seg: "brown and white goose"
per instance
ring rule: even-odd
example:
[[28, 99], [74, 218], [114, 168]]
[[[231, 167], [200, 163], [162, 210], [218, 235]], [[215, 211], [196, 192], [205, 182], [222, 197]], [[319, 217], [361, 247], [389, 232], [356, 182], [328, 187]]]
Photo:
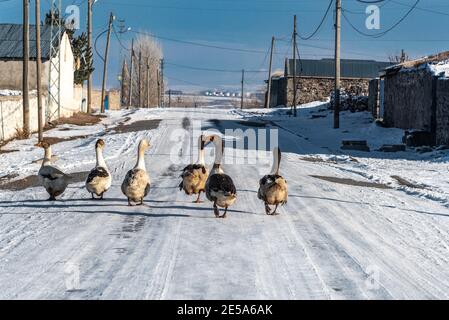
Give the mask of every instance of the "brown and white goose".
[[200, 203], [201, 192], [205, 192], [206, 183], [208, 176], [208, 171], [205, 165], [205, 158], [204, 149], [206, 141], [205, 142], [202, 135], [200, 135], [198, 143], [198, 161], [185, 167], [181, 175], [182, 179], [181, 183], [179, 185], [179, 189], [184, 191], [187, 195], [197, 194], [198, 196], [195, 203]]
[[52, 152], [50, 144], [42, 142], [37, 145], [41, 147], [45, 150], [43, 162], [38, 174], [39, 181], [42, 186], [44, 186], [50, 197], [48, 200], [56, 200], [56, 197], [61, 195], [64, 192], [68, 185], [71, 177], [64, 173], [58, 168], [51, 164]]
[[[281, 159], [281, 150], [276, 147], [273, 151], [273, 166], [270, 174], [264, 176], [259, 182], [258, 198], [264, 201], [265, 205], [266, 215], [276, 215], [276, 211], [279, 205], [279, 204], [283, 205], [287, 203], [288, 193], [287, 181], [279, 174], [280, 163]], [[274, 205], [276, 207], [272, 213], [271, 210], [270, 205]]]
[[144, 155], [145, 151], [149, 148], [150, 144], [146, 139], [140, 141], [138, 148], [138, 158], [137, 162], [135, 166], [132, 170], [128, 171], [126, 175], [122, 184], [121, 189], [123, 193], [128, 199], [128, 205], [132, 207], [131, 201], [136, 203], [139, 205], [143, 205], [143, 200], [145, 196], [149, 193], [150, 187], [150, 179], [148, 174], [146, 170]]
[[94, 194], [102, 199], [105, 192], [110, 188], [112, 181], [111, 174], [105, 162], [103, 155], [103, 151], [105, 144], [104, 140], [98, 139], [95, 146], [96, 154], [96, 166], [92, 169], [87, 178], [86, 183], [86, 188], [91, 195], [94, 200]]
[[[228, 207], [232, 205], [236, 200], [237, 195], [235, 186], [232, 178], [224, 173], [221, 164], [224, 148], [222, 139], [217, 135], [213, 135], [208, 137], [202, 137], [206, 141], [212, 141], [215, 145], [215, 159], [213, 167], [206, 183], [206, 195], [209, 201], [212, 201], [214, 205], [214, 213], [217, 218], [226, 218]], [[225, 208], [223, 215], [221, 217], [218, 207]]]

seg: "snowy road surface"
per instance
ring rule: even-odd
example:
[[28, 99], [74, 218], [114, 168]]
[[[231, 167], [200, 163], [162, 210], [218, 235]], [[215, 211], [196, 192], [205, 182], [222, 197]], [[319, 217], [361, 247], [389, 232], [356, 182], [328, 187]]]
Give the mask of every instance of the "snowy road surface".
[[[103, 201], [92, 201], [82, 182], [70, 185], [59, 202], [44, 201], [48, 196], [40, 186], [18, 191], [0, 189], [0, 299], [46, 299], [362, 299], [449, 298], [449, 221], [447, 173], [446, 164], [416, 159], [383, 159], [376, 153], [347, 156], [324, 147], [312, 129], [296, 132], [291, 120], [280, 121], [280, 145], [284, 152], [280, 170], [289, 183], [289, 200], [278, 216], [265, 216], [263, 204], [257, 199], [258, 178], [269, 171], [268, 164], [258, 169], [258, 164], [224, 165], [225, 171], [233, 177], [239, 197], [226, 219], [214, 219], [211, 203], [193, 204], [192, 199], [178, 190], [180, 170], [196, 156], [188, 129], [201, 119], [202, 129], [216, 128], [223, 131], [228, 128], [259, 129], [260, 123], [244, 123], [254, 115], [240, 111], [205, 109], [146, 110], [115, 112], [101, 124], [89, 127], [68, 126], [65, 130], [54, 129], [48, 133], [57, 136], [91, 134], [87, 137], [55, 144], [53, 149], [58, 158], [56, 164], [68, 173], [89, 171], [95, 162], [94, 143], [100, 135], [106, 142], [105, 157], [113, 176], [113, 185]], [[146, 136], [152, 144], [146, 155], [146, 164], [152, 180], [152, 188], [144, 207], [129, 207], [119, 188], [125, 173], [135, 165], [137, 143]], [[34, 147], [35, 139], [10, 143], [7, 147], [21, 151], [1, 154], [0, 176], [16, 173], [19, 179], [36, 173], [39, 167], [34, 161], [42, 157], [42, 151]], [[427, 189], [414, 191], [385, 178], [396, 173], [418, 182], [420, 171], [431, 184], [430, 174], [441, 178]], [[147, 119], [158, 119], [149, 130], [117, 133], [110, 129], [120, 121], [128, 123]], [[313, 129], [315, 123], [332, 123], [330, 118], [309, 120]], [[174, 147], [183, 160], [180, 164], [172, 161]], [[173, 142], [169, 139], [176, 130], [187, 130]], [[353, 180], [377, 184], [363, 186], [350, 185]], [[212, 151], [207, 157], [210, 164]], [[414, 157], [405, 153], [402, 157]]]

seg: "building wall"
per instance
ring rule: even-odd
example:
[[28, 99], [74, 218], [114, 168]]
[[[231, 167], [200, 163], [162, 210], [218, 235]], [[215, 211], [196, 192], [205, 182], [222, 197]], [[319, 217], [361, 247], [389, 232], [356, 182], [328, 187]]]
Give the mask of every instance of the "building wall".
[[419, 69], [413, 71], [401, 72], [391, 75], [386, 75], [384, 83], [384, 94], [383, 98], [384, 114], [383, 118], [386, 125], [391, 127], [395, 127], [403, 129], [414, 129], [431, 131], [432, 109], [432, 75], [424, 69]]
[[[0, 89], [22, 90], [22, 61], [6, 61], [0, 60]], [[29, 86], [30, 90], [36, 90], [36, 65], [35, 61], [30, 61], [28, 66], [29, 72]], [[48, 90], [49, 61], [45, 61], [47, 62], [42, 63], [42, 67], [41, 78], [43, 90]]]
[[436, 141], [437, 145], [449, 145], [449, 79], [439, 79], [437, 82], [437, 86], [436, 93], [437, 97], [436, 106]]
[[[118, 90], [109, 90], [111, 91], [106, 91], [106, 94], [109, 95], [109, 110], [120, 110], [120, 91]], [[93, 90], [92, 93], [92, 105], [93, 109], [98, 110], [100, 110], [101, 104], [101, 90]]]
[[[0, 96], [0, 141], [8, 140], [16, 137], [17, 133], [23, 129], [23, 105], [21, 96]], [[83, 92], [84, 89], [80, 86], [76, 86], [73, 90], [75, 93], [70, 109], [62, 107], [61, 112], [61, 117], [68, 117], [79, 111], [83, 111], [81, 108], [82, 104]], [[37, 98], [35, 94], [30, 94], [30, 128], [32, 132], [36, 132], [38, 128], [37, 117]], [[43, 111], [43, 119], [46, 119], [47, 101], [48, 103], [47, 95], [43, 95], [42, 99]], [[51, 119], [56, 120], [56, 116]]]
[[[0, 141], [8, 140], [15, 137], [18, 132], [22, 130], [23, 126], [23, 111], [22, 96], [9, 96], [1, 97], [0, 95]], [[30, 97], [30, 129], [34, 132], [38, 130], [37, 113], [37, 98], [35, 94], [31, 94]], [[42, 97], [43, 106], [46, 106], [46, 96]], [[43, 108], [43, 116], [45, 120], [45, 108]]]

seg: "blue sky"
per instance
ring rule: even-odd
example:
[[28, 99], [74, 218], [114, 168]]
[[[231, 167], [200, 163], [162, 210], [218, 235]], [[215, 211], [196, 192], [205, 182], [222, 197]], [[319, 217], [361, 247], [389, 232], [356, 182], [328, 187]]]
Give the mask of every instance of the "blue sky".
[[[125, 20], [125, 25], [135, 31], [149, 32], [164, 37], [216, 46], [252, 50], [261, 52], [236, 52], [202, 47], [159, 39], [167, 62], [203, 68], [241, 70], [265, 70], [268, 66], [267, 52], [273, 35], [285, 41], [277, 41], [274, 69], [282, 69], [285, 56], [291, 54], [288, 41], [291, 37], [294, 13], [298, 15], [298, 32], [305, 37], [314, 30], [322, 18], [330, 0], [145, 0], [98, 0], [94, 7], [94, 37], [106, 28], [109, 13], [113, 12], [117, 19]], [[386, 60], [389, 55], [397, 53], [403, 48], [413, 57], [449, 50], [449, 2], [445, 0], [421, 0], [415, 10], [399, 25], [388, 34], [380, 38], [365, 37], [354, 31], [346, 21], [342, 18], [342, 58]], [[165, 71], [170, 86], [174, 88], [222, 88], [238, 88], [241, 77], [240, 73], [233, 73], [198, 71], [167, 65]], [[364, 27], [367, 16], [364, 12], [367, 5], [354, 0], [341, 0], [347, 16], [355, 27], [366, 33], [382, 32], [397, 22], [417, 0], [385, 0], [380, 10], [381, 30], [371, 32]], [[319, 32], [312, 40], [298, 42], [299, 50], [303, 58], [314, 58], [333, 57], [333, 8]], [[0, 0], [0, 23], [22, 23], [22, 0]], [[118, 86], [117, 77], [121, 52], [119, 42], [112, 36], [110, 68], [108, 86]], [[81, 12], [81, 28], [85, 28], [86, 20], [87, 0], [63, 1], [63, 7], [72, 4], [79, 5]], [[246, 83], [250, 87], [260, 86], [267, 75], [262, 72], [247, 74]], [[99, 86], [102, 68], [100, 61], [96, 56], [95, 86]], [[122, 43], [128, 47], [135, 33], [129, 32], [122, 36]], [[50, 0], [41, 0], [43, 13], [48, 10]], [[30, 22], [34, 23], [34, 1], [31, 1]], [[104, 48], [104, 37], [98, 46], [101, 53]]]

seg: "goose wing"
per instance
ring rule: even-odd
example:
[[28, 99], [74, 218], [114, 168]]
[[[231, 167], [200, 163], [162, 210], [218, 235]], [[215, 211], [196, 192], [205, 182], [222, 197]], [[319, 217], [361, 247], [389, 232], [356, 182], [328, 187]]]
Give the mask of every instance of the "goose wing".
[[91, 183], [94, 179], [99, 178], [107, 178], [109, 175], [108, 171], [105, 168], [101, 167], [96, 167], [90, 172], [87, 178], [87, 183]]
[[44, 166], [39, 170], [38, 175], [46, 179], [53, 180], [54, 180], [62, 178], [71, 178], [59, 169], [55, 167], [51, 166]]
[[218, 192], [222, 192], [227, 195], [235, 195], [236, 193], [236, 188], [233, 181], [231, 177], [225, 174], [215, 174], [211, 176], [210, 176], [208, 185], [210, 190], [211, 191]]

